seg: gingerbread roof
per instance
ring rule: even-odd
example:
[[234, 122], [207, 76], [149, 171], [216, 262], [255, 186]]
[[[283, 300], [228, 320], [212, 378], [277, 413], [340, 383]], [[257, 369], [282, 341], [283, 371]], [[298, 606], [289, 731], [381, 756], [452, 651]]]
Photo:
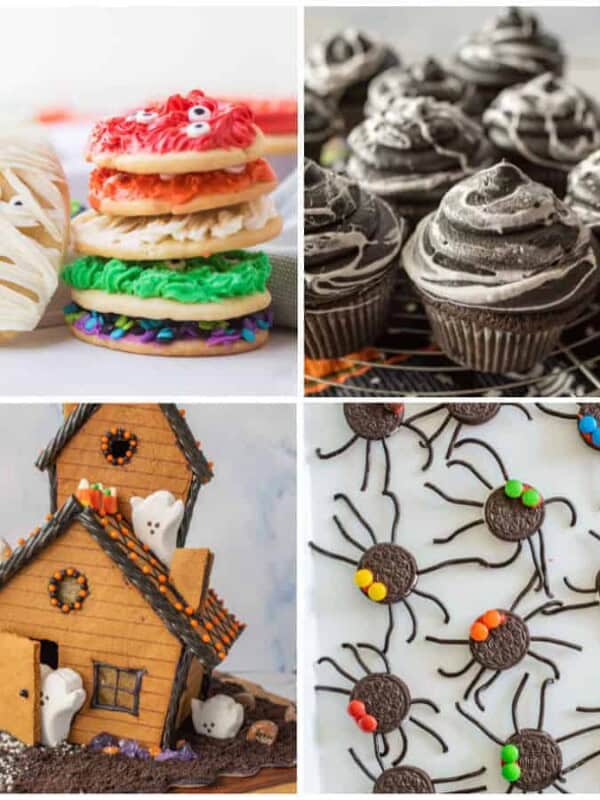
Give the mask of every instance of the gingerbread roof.
[[226, 610], [221, 599], [210, 588], [204, 601], [198, 609], [190, 607], [170, 578], [168, 568], [145, 546], [138, 540], [128, 523], [118, 516], [101, 516], [91, 508], [84, 508], [75, 497], [71, 497], [42, 527], [17, 545], [9, 558], [0, 564], [0, 590], [28, 563], [53, 541], [68, 530], [73, 521], [79, 522], [120, 569], [128, 581], [141, 593], [170, 632], [177, 637], [183, 646], [211, 668], [220, 663], [245, 626]]
[[[212, 471], [202, 451], [199, 447], [191, 431], [184, 418], [175, 404], [161, 403], [158, 406], [164, 415], [175, 435], [178, 445], [194, 473], [202, 483], [208, 482], [212, 477]], [[96, 404], [79, 404], [67, 417], [52, 440], [37, 458], [35, 465], [42, 471], [47, 469], [54, 464], [58, 456], [69, 441], [102, 405]]]

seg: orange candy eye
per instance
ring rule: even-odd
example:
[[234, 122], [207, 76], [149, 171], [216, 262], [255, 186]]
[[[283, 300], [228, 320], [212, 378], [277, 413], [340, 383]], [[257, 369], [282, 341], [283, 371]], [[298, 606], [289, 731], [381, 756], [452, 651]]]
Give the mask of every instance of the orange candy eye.
[[476, 641], [481, 642], [485, 641], [488, 637], [489, 633], [488, 629], [484, 623], [477, 621], [471, 626], [470, 631], [470, 638]]
[[486, 627], [490, 630], [499, 627], [503, 623], [505, 618], [503, 614], [497, 610], [489, 610], [482, 616], [481, 620]]

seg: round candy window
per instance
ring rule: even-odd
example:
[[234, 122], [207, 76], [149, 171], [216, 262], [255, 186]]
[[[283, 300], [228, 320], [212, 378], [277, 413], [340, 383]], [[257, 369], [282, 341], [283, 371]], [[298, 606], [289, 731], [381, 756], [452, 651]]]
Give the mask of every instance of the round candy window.
[[115, 466], [126, 464], [131, 460], [137, 449], [137, 437], [130, 431], [120, 428], [115, 427], [108, 431], [102, 436], [101, 445], [101, 449], [106, 461]]
[[84, 574], [72, 567], [69, 567], [58, 571], [53, 574], [48, 585], [48, 590], [51, 604], [65, 613], [80, 610], [89, 593], [89, 588], [87, 578]]

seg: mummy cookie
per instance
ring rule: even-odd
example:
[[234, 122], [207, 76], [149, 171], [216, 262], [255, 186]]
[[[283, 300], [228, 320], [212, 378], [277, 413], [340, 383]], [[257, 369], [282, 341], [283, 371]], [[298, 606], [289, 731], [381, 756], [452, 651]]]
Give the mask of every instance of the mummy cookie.
[[21, 332], [35, 330], [58, 284], [58, 275], [67, 245], [69, 233], [69, 197], [65, 176], [55, 153], [51, 147], [29, 131], [0, 134], [0, 343], [6, 342]]
[[80, 253], [112, 258], [136, 260], [187, 259], [250, 247], [275, 238], [281, 231], [283, 223], [270, 197], [262, 196], [255, 200], [226, 208], [203, 211], [182, 215], [165, 215], [154, 217], [112, 217], [89, 210], [77, 216], [72, 225], [74, 247]]
[[96, 168], [90, 176], [89, 191], [89, 204], [99, 213], [111, 216], [126, 216], [185, 215], [208, 209], [219, 208], [252, 201], [273, 191], [277, 184], [277, 178], [269, 164], [262, 158], [247, 163], [212, 171], [173, 175], [166, 174], [138, 175], [107, 168]]
[[224, 101], [208, 97], [201, 90], [194, 90], [185, 95], [175, 94], [160, 102], [155, 102], [125, 115], [110, 117], [99, 121], [93, 128], [87, 149], [87, 159], [99, 166], [140, 174], [183, 173], [220, 169], [258, 159], [265, 151], [264, 136], [256, 125], [251, 110], [242, 103]]

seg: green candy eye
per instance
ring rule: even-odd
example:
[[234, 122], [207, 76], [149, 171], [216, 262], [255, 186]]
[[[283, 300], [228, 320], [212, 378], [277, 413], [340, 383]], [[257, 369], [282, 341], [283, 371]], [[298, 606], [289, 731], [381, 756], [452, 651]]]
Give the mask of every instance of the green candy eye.
[[532, 508], [538, 506], [540, 502], [540, 496], [536, 489], [530, 488], [524, 492], [521, 498], [523, 505]]
[[513, 763], [517, 761], [519, 757], [519, 750], [517, 746], [513, 744], [507, 744], [502, 747], [501, 753], [501, 759], [504, 764], [508, 764]]
[[521, 769], [517, 763], [511, 763], [507, 764], [504, 764], [502, 768], [502, 775], [504, 779], [511, 783], [518, 781], [521, 775]]
[[523, 483], [515, 479], [509, 479], [505, 484], [505, 493], [508, 497], [516, 499], [522, 496], [523, 490]]

